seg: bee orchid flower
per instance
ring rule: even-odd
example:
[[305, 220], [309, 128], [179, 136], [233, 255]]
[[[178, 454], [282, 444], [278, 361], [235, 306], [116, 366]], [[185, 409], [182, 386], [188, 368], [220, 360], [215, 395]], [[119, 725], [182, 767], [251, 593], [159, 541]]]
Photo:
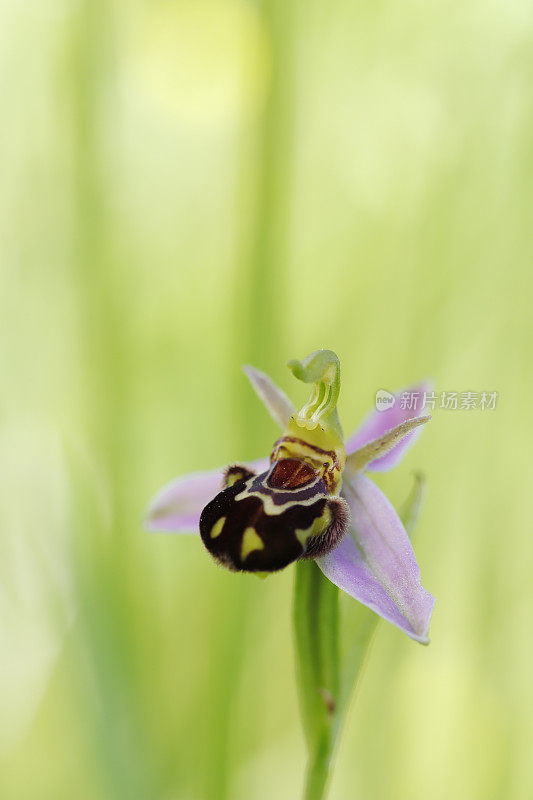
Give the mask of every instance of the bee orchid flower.
[[[255, 391], [284, 433], [275, 443], [270, 458], [178, 477], [158, 492], [149, 506], [146, 521], [147, 530], [177, 533], [200, 533], [203, 544], [216, 562], [229, 569], [263, 575], [280, 570], [298, 559], [314, 559], [326, 577], [335, 585], [422, 644], [428, 642], [429, 623], [435, 600], [421, 585], [420, 572], [409, 537], [394, 507], [366, 473], [389, 471], [399, 463], [430, 417], [412, 413], [397, 399], [384, 411], [371, 411], [358, 430], [344, 441], [336, 407], [340, 386], [340, 364], [334, 352], [320, 349], [301, 361], [291, 361], [288, 365], [296, 378], [313, 385], [309, 400], [297, 413], [288, 399], [267, 375], [248, 365], [243, 368]], [[430, 387], [422, 384], [407, 391], [421, 393]]]

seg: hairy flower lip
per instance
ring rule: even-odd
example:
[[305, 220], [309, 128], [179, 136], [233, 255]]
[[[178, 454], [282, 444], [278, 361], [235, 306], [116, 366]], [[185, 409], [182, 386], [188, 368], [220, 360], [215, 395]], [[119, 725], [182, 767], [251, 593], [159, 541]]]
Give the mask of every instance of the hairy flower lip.
[[[402, 409], [399, 398], [403, 391], [420, 392], [429, 391], [431, 384], [426, 381], [396, 394], [396, 403], [384, 412], [372, 411], [357, 430], [345, 441], [349, 464], [344, 476], [341, 494], [349, 503], [352, 516], [350, 531], [332, 552], [316, 560], [325, 576], [349, 595], [367, 606], [418, 642], [427, 644], [429, 640], [427, 635], [435, 598], [421, 586], [419, 569], [410, 540], [395, 510], [382, 492], [363, 472], [351, 473], [349, 467], [351, 457], [371, 442], [384, 438], [396, 428], [413, 419], [408, 409]], [[224, 469], [217, 469], [183, 476], [169, 483], [160, 490], [149, 505], [145, 525], [150, 532], [198, 533], [198, 522], [202, 509], [219, 490]], [[287, 397], [266, 374], [249, 365], [242, 369], [274, 420], [284, 429], [295, 410]], [[382, 455], [363, 464], [364, 471], [388, 471], [398, 464], [421, 433], [422, 421]], [[252, 469], [263, 471], [268, 467], [269, 459], [246, 463]]]

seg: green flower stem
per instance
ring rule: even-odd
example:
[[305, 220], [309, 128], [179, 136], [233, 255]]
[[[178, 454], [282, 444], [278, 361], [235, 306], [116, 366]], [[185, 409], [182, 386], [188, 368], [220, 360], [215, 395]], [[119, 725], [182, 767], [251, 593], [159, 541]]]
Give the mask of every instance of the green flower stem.
[[338, 589], [326, 579], [313, 561], [300, 561], [295, 568], [294, 625], [296, 648], [297, 677], [302, 715], [309, 753], [309, 763], [306, 783], [305, 798], [309, 800], [323, 797], [329, 773], [329, 768], [334, 748], [340, 684], [338, 622]]
[[[363, 605], [351, 602], [340, 633], [338, 589], [323, 574], [315, 562], [302, 560], [295, 565], [295, 580], [293, 614], [297, 680], [302, 720], [309, 753], [304, 794], [304, 800], [323, 800], [326, 795], [336, 748], [350, 699], [359, 679], [373, 639], [379, 617]], [[400, 516], [410, 534], [418, 519], [423, 497], [424, 482], [422, 476], [416, 475], [414, 487]]]
[[324, 797], [330, 775], [330, 765], [333, 752], [333, 744], [331, 736], [323, 736], [314, 752], [310, 755], [307, 772], [304, 796], [305, 800], [320, 800]]
[[339, 637], [339, 603], [338, 590], [322, 573], [313, 561], [300, 561], [295, 568], [294, 627], [296, 651], [297, 677], [303, 724], [309, 753], [304, 795], [305, 800], [320, 800], [325, 797], [331, 772], [331, 768], [347, 707], [377, 625], [378, 617], [363, 606], [353, 606], [352, 623], [355, 618], [355, 630], [349, 635], [350, 646], [348, 651], [341, 656]]

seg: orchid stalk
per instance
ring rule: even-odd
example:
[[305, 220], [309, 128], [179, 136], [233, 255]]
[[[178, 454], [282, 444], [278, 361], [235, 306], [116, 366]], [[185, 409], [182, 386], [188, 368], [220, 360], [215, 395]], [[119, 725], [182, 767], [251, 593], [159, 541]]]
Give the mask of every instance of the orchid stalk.
[[[313, 386], [309, 400], [297, 412], [283, 392], [263, 373], [251, 366], [243, 368], [255, 391], [282, 430], [269, 458], [178, 478], [162, 489], [149, 506], [146, 525], [150, 531], [199, 533], [205, 548], [218, 564], [235, 572], [253, 572], [262, 578], [295, 563], [294, 624], [297, 676], [303, 724], [310, 755], [305, 788], [305, 800], [320, 800], [325, 794], [334, 752], [350, 693], [355, 685], [378, 617], [361, 610], [359, 630], [351, 648], [342, 648], [339, 639], [338, 588], [419, 642], [427, 645], [429, 623], [435, 600], [421, 585], [418, 565], [404, 524], [386, 497], [365, 473], [386, 471], [396, 466], [431, 417], [420, 415], [409, 417], [410, 411], [396, 401], [385, 411], [373, 411], [354, 434], [344, 440], [337, 409], [340, 386], [340, 364], [335, 352], [320, 349], [301, 361], [292, 360], [287, 364], [296, 378]], [[420, 492], [416, 490], [404, 517], [411, 527], [420, 503]], [[423, 392], [425, 384], [412, 389]]]

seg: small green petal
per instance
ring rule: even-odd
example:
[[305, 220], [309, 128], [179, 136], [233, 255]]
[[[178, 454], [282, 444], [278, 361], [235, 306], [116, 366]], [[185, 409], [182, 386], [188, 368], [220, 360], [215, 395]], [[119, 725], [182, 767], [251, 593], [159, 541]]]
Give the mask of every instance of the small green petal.
[[413, 430], [417, 427], [428, 422], [432, 417], [428, 415], [413, 418], [405, 421], [377, 438], [369, 442], [353, 453], [347, 458], [347, 466], [354, 472], [360, 472], [371, 462], [385, 455], [389, 452]]

